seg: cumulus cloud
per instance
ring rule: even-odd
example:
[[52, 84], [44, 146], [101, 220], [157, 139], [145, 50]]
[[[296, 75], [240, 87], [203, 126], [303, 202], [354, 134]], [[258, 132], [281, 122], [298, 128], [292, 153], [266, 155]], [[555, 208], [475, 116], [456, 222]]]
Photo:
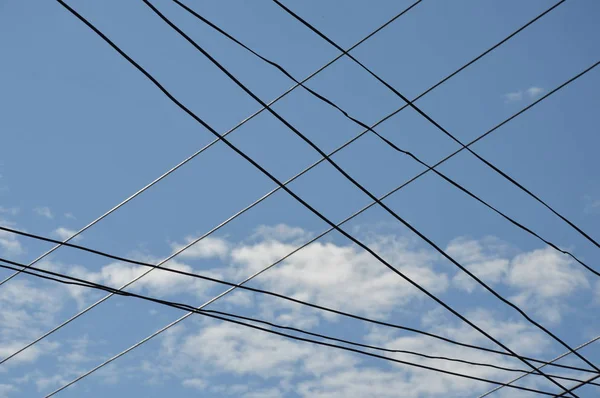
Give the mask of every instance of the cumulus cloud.
[[534, 99], [540, 96], [545, 90], [540, 87], [533, 86], [524, 90], [520, 90], [508, 93], [504, 95], [505, 102], [518, 102], [526, 98]]
[[16, 256], [22, 254], [24, 251], [24, 249], [16, 235], [6, 231], [0, 231], [0, 248], [2, 253], [11, 256]]
[[[59, 227], [52, 232], [52, 236], [63, 241], [64, 241], [70, 238], [77, 233], [77, 231], [64, 227]], [[71, 240], [77, 241], [83, 239], [83, 235], [77, 235], [76, 237]]]
[[33, 209], [36, 214], [38, 215], [49, 219], [53, 219], [55, 217], [49, 207], [43, 206], [39, 207], [37, 207]]
[[[224, 257], [228, 254], [230, 245], [225, 239], [208, 236], [190, 247], [180, 254], [178, 257], [190, 259], [205, 259], [217, 257]], [[177, 252], [195, 240], [191, 237], [187, 237], [185, 244], [172, 243], [171, 245], [173, 252]]]

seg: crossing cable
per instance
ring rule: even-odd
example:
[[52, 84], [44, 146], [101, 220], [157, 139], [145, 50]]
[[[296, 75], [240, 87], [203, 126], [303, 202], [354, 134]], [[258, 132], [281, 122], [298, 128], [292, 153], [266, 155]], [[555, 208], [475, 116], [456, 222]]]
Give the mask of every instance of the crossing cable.
[[[537, 16], [512, 33], [430, 87], [415, 98], [413, 102], [418, 100], [491, 52], [512, 38], [566, 0], [561, 1]], [[467, 147], [475, 143], [522, 114], [598, 66], [598, 62], [547, 93], [538, 99], [495, 126], [469, 143]], [[282, 188], [278, 186], [252, 204], [241, 210], [196, 240], [196, 242], [201, 240], [267, 198]], [[49, 335], [53, 333], [94, 307], [98, 302], [75, 315], [71, 318], [59, 325], [10, 356], [9, 358], [15, 355]], [[430, 169], [427, 169], [380, 198], [381, 201], [427, 173]], [[223, 134], [224, 137], [228, 135], [266, 109], [263, 107]], [[358, 139], [369, 131], [368, 128], [330, 153], [330, 157]], [[348, 49], [349, 51], [365, 41], [397, 18], [401, 13], [396, 16]], [[325, 160], [322, 158], [288, 180], [283, 185], [287, 185]], [[409, 106], [405, 104], [372, 125], [371, 130]], [[344, 55], [340, 55], [304, 79], [301, 83], [306, 82]], [[275, 103], [294, 90], [300, 84], [296, 84], [269, 103], [270, 106]], [[432, 167], [435, 168], [462, 151], [464, 147], [459, 149], [445, 157]], [[360, 214], [377, 203], [373, 202], [342, 222], [338, 226]], [[217, 138], [191, 156], [197, 155], [207, 149], [221, 139]], [[187, 159], [162, 176], [158, 180], [180, 167]], [[335, 229], [331, 228], [322, 234], [324, 235]], [[140, 278], [135, 278], [129, 282], [133, 283]], [[261, 272], [271, 267], [270, 265]]]
[[[65, 284], [107, 291], [119, 295], [137, 298], [175, 308], [212, 318], [258, 330], [268, 333], [291, 339], [353, 352], [393, 362], [455, 376], [504, 386], [505, 383], [445, 370], [421, 364], [406, 361], [348, 347], [341, 346], [288, 334], [235, 320], [230, 318], [242, 319], [264, 324], [277, 328], [290, 330], [323, 338], [342, 342], [353, 345], [364, 345], [319, 334], [304, 331], [299, 329], [287, 327], [252, 318], [214, 310], [199, 310], [190, 305], [158, 299], [147, 296], [115, 289], [101, 284], [29, 266], [29, 270], [23, 271], [23, 273]], [[549, 395], [556, 395], [552, 393], [518, 386], [506, 386], [526, 391]], [[37, 271], [67, 279], [67, 280], [50, 277], [31, 272], [32, 269]], [[46, 398], [54, 395], [76, 381], [72, 382], [47, 395]], [[13, 270], [19, 269], [1, 264], [0, 267]], [[16, 264], [22, 267], [26, 265], [10, 261], [6, 262]], [[557, 377], [563, 379], [572, 380], [572, 378]], [[422, 356], [419, 352], [415, 354]]]
[[[83, 375], [78, 380], [89, 375], [99, 369], [109, 364], [147, 342], [191, 316], [195, 312], [189, 312], [154, 332], [138, 342], [110, 358], [90, 371]], [[600, 62], [597, 62], [586, 69], [549, 92], [541, 98], [517, 112], [480, 136], [467, 145], [474, 143], [488, 135], [528, 110], [546, 98], [560, 90], [592, 70], [600, 64]], [[238, 287], [242, 287], [246, 283], [263, 273], [311, 243], [313, 241], [309, 241], [276, 262], [256, 272], [240, 282], [237, 286], [233, 286], [196, 308], [199, 310], [213, 303], [233, 291]], [[429, 171], [427, 169], [382, 197], [381, 201]], [[372, 202], [353, 215], [341, 222], [340, 225], [376, 204]], [[464, 149], [463, 148], [460, 148], [437, 163], [436, 167]], [[315, 240], [335, 229], [331, 228], [315, 238]], [[499, 352], [497, 352], [506, 356], [511, 354]], [[564, 366], [566, 365], [551, 364], [554, 366]], [[460, 346], [465, 344], [458, 343]]]
[[[378, 204], [384, 210], [427, 243], [444, 257], [468, 275], [497, 298], [520, 313], [527, 320], [565, 347], [571, 349], [568, 344], [542, 325], [534, 320], [516, 305], [502, 296], [443, 250], [430, 239], [401, 217], [352, 177], [332, 159], [319, 147], [270, 107], [240, 81], [197, 43], [174, 24], [147, 0], [142, 0], [148, 7], [168, 25], [200, 52], [236, 84], [258, 103], [263, 106], [275, 117], [322, 156], [326, 158], [327, 162], [332, 166], [349, 181]], [[494, 338], [488, 334], [454, 310], [436, 296], [432, 294], [387, 262], [373, 251], [368, 252], [375, 257], [392, 271], [397, 274], [454, 314], [491, 339]], [[316, 215], [320, 215], [323, 220], [334, 226], [332, 222], [305, 202], [301, 202]], [[283, 187], [288, 193], [292, 192], [267, 171], [261, 167], [266, 176], [270, 176], [274, 182]], [[600, 373], [600, 368], [598, 368], [579, 353], [573, 353]], [[368, 247], [349, 234], [343, 234], [365, 249]], [[199, 122], [201, 119], [182, 104], [178, 102], [183, 110], [187, 110], [189, 115], [194, 115]], [[562, 385], [551, 379], [547, 378], [554, 384], [564, 389]], [[523, 360], [531, 369], [535, 368], [529, 361]], [[214, 134], [219, 135], [216, 130], [210, 129]], [[228, 145], [233, 149], [237, 149], [234, 145]], [[296, 194], [295, 199], [301, 200]], [[501, 343], [495, 339], [496, 344]], [[505, 345], [503, 349], [509, 349]], [[162, 92], [167, 93], [165, 88]], [[204, 121], [203, 125], [208, 126]], [[243, 154], [239, 149], [238, 153]], [[252, 160], [246, 156], [247, 160]], [[258, 166], [255, 162], [250, 162]], [[340, 228], [335, 228], [341, 232]]]
[[[578, 351], [583, 348], [599, 340], [600, 340], [600, 335], [574, 348]], [[544, 367], [553, 363], [571, 354], [568, 351], [564, 353], [553, 359], [546, 364], [541, 365], [540, 367]], [[477, 397], [479, 398], [483, 398], [490, 395], [495, 392], [502, 388], [504, 386], [499, 386]], [[527, 371], [526, 373], [514, 379], [506, 384], [511, 384], [531, 374], [531, 371]], [[593, 379], [589, 379], [587, 382], [591, 384], [598, 385], [595, 383], [593, 383]]]
[[[469, 143], [467, 146], [471, 145], [495, 131], [532, 108], [541, 102], [591, 71], [600, 64], [597, 62], [563, 83], [493, 127]], [[230, 288], [213, 299], [215, 300], [229, 293], [238, 287], [243, 288], [243, 284], [251, 280], [266, 271], [284, 261], [298, 251], [311, 244], [335, 229], [331, 227], [278, 260], [253, 274], [237, 285]], [[281, 188], [277, 187], [250, 205], [230, 217], [203, 235], [192, 241], [171, 256], [160, 263], [156, 267], [174, 257], [219, 229]], [[1, 364], [62, 328], [110, 297], [110, 295], [89, 306], [28, 344], [2, 360]], [[472, 348], [484, 350], [502, 355], [512, 355], [506, 352], [480, 347], [467, 345], [414, 329], [404, 328], [406, 330], [418, 333], [422, 333], [452, 343]], [[426, 169], [412, 178], [379, 198], [380, 200], [384, 200], [427, 173], [430, 169]], [[340, 226], [361, 214], [376, 204], [376, 202], [372, 202], [340, 222], [336, 225]], [[182, 321], [192, 313], [180, 318], [175, 322], [149, 336], [148, 340], [154, 337], [170, 327]], [[462, 147], [436, 163], [433, 168], [437, 167], [463, 150]], [[305, 170], [288, 180], [284, 185], [288, 184], [325, 159], [321, 159]], [[151, 270], [126, 283], [123, 288], [146, 276]], [[332, 155], [353, 141], [351, 140], [329, 154]], [[378, 322], [382, 325], [404, 329], [400, 326]], [[370, 322], [379, 323], [366, 318], [356, 317], [356, 319], [361, 319]], [[19, 233], [18, 231], [5, 228], [3, 230]], [[353, 317], [353, 315], [337, 312], [338, 314]], [[575, 368], [575, 370], [590, 371], [582, 368]], [[538, 361], [535, 359], [523, 357], [531, 361]], [[308, 305], [312, 304], [297, 301], [298, 303]], [[77, 248], [77, 245], [65, 244]], [[319, 308], [327, 311], [331, 309]], [[553, 366], [564, 366], [557, 364]]]
[[[293, 327], [285, 326], [271, 322], [246, 316], [215, 310], [198, 310], [190, 305], [172, 301], [159, 299], [148, 296], [117, 289], [98, 283], [56, 272], [46, 270], [35, 267], [31, 267], [23, 273], [39, 278], [63, 284], [110, 292], [120, 296], [136, 298], [187, 311], [192, 311], [201, 315], [206, 313], [239, 319], [272, 327], [278, 329], [286, 330], [346, 344], [383, 352], [405, 354], [430, 359], [461, 363], [473, 366], [486, 367], [509, 372], [528, 373], [532, 373], [529, 370], [517, 369], [486, 363], [477, 362], [442, 356], [435, 356], [413, 351], [407, 350], [392, 349], [359, 343], [350, 340], [342, 339]], [[15, 267], [3, 264], [1, 262], [21, 267], [25, 265], [14, 261], [0, 259], [0, 268], [15, 270], [20, 269]], [[569, 381], [584, 382], [584, 381], [570, 377], [555, 375], [548, 375], [551, 377]], [[586, 381], [584, 383], [600, 386], [600, 384], [592, 382]], [[504, 384], [499, 387], [504, 387]]]
[[[204, 23], [265, 62], [273, 66], [290, 79], [299, 84], [312, 95], [331, 106], [343, 114], [346, 118], [350, 120], [371, 132], [393, 149], [401, 153], [410, 157], [414, 160], [432, 171], [449, 183], [481, 203], [517, 227], [535, 237], [559, 252], [570, 257], [595, 275], [600, 277], [600, 273], [585, 263], [567, 250], [561, 249], [558, 246], [544, 238], [529, 228], [502, 212], [437, 170], [433, 169], [411, 152], [402, 149], [392, 142], [358, 119], [352, 116], [342, 108], [324, 96], [302, 84], [290, 73], [279, 64], [264, 57], [213, 23], [178, 0], [172, 0], [195, 17]], [[566, 0], [563, 0], [544, 12], [546, 13]]]
[[[178, 106], [217, 137], [220, 137], [223, 142], [257, 168], [297, 200], [321, 219], [326, 222], [352, 241], [360, 246], [393, 271], [417, 288], [425, 293], [437, 302], [471, 325], [492, 340], [494, 338], [491, 336], [448, 306], [448, 305], [409, 278], [390, 264], [361, 242], [334, 224], [324, 216], [299, 197], [261, 166], [232, 144], [209, 125], [181, 103], [174, 97], [152, 76], [111, 41], [88, 21], [76, 12], [61, 0], [56, 0], [64, 7], [89, 27], [117, 51], [134, 66], [147, 77], [169, 98]], [[551, 378], [546, 377], [553, 383], [564, 389], [561, 385]], [[510, 350], [497, 340], [493, 340], [505, 349]], [[313, 144], [311, 145], [323, 155], [326, 155], [318, 148]], [[520, 359], [530, 367], [535, 368], [529, 362]], [[273, 110], [267, 107], [267, 108], [273, 115], [277, 115]], [[263, 106], [267, 106], [260, 99], [256, 98]], [[336, 167], [336, 163], [329, 159], [327, 160]], [[210, 58], [213, 63], [218, 64], [214, 59]], [[245, 90], [250, 94], [252, 93], [246, 88]], [[372, 195], [365, 189], [365, 193]], [[414, 230], [410, 224], [406, 225]], [[245, 87], [238, 82], [241, 88]], [[308, 144], [312, 143], [305, 138]], [[382, 207], [386, 206], [379, 202]], [[440, 252], [445, 254], [439, 247]], [[449, 259], [452, 258], [446, 254]], [[360, 186], [357, 182], [355, 185]], [[299, 132], [299, 136], [303, 137]], [[577, 352], [576, 355], [581, 356]], [[343, 170], [339, 169], [344, 174]], [[436, 246], [431, 242], [434, 247]]]
[[[75, 233], [63, 242], [68, 242], [76, 237], [145, 191], [209, 148], [221, 140], [218, 137], [217, 138], [166, 172], [162, 175], [133, 194]], [[315, 76], [344, 56], [345, 52], [331, 60], [302, 80], [299, 84], [295, 84], [277, 97], [268, 103], [269, 106], [274, 104], [286, 96], [302, 84]], [[422, 1], [418, 0], [417, 1], [396, 15], [350, 47], [347, 51], [350, 51], [363, 43], [392, 23]], [[231, 129], [221, 135], [225, 137], [245, 124], [266, 110], [266, 106], [258, 110], [241, 121]], [[62, 245], [57, 245], [30, 262], [29, 265], [33, 265], [58, 249]], [[0, 286], [17, 276], [21, 271], [12, 274], [8, 277], [0, 282]], [[390, 114], [387, 118], [382, 119], [381, 123], [394, 115]]]
[[[251, 287], [243, 285], [236, 284], [215, 278], [176, 269], [167, 268], [160, 265], [148, 263], [119, 256], [75, 244], [66, 243], [65, 246], [105, 257], [117, 261], [151, 268], [151, 270], [157, 269], [176, 274], [195, 278], [233, 287], [282, 299], [298, 304], [339, 315], [383, 326], [387, 326], [420, 334], [446, 342], [465, 347], [507, 356], [514, 357], [512, 355], [505, 352], [460, 342], [438, 335], [416, 329], [367, 318], [322, 306], [266, 290]], [[43, 241], [54, 243], [54, 239], [17, 230], [5, 227], [0, 227], [0, 230]], [[565, 365], [556, 364], [555, 366], [576, 371], [596, 373], [587, 369]], [[283, 261], [297, 251], [323, 236], [321, 235], [313, 239], [275, 263], [271, 267]], [[29, 267], [28, 269], [57, 276], [63, 276], [60, 274], [33, 267]], [[541, 363], [544, 365], [550, 365], [550, 363], [536, 359], [523, 356], [529, 361]], [[0, 260], [18, 267], [23, 265], [18, 263], [1, 257]], [[0, 365], [16, 355], [18, 351], [0, 361]], [[125, 287], [121, 287], [115, 291], [121, 291]], [[0, 265], [0, 267], [6, 268], [8, 267]], [[180, 250], [178, 254], [182, 254]], [[169, 259], [173, 259], [172, 255]]]
[[557, 397], [561, 397], [568, 393], [572, 393], [574, 390], [579, 389], [579, 388], [591, 383], [593, 381], [599, 378], [600, 378], [600, 375], [596, 375], [588, 380], [581, 383], [575, 386], [570, 388], [566, 391], [558, 395], [555, 396]]
[[[533, 198], [561, 219], [598, 248], [600, 248], [600, 244], [572, 222], [559, 213], [539, 197], [493, 164], [469, 148], [467, 148], [462, 142], [423, 111], [396, 89], [368, 68], [349, 53], [345, 52], [347, 56], [405, 102], [409, 106], [437, 128], [461, 146], [466, 149], [478, 159], [504, 178], [511, 183]], [[294, 18], [300, 22], [326, 41], [340, 51], [344, 51], [340, 46], [304, 19], [277, 0], [271, 0], [276, 4]]]

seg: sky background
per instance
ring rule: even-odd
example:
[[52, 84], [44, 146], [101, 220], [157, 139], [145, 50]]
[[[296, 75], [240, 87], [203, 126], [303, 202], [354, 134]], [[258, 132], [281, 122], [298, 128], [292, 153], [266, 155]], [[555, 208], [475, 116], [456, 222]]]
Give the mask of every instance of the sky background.
[[[213, 135], [179, 109], [101, 39], [56, 2], [0, 1], [0, 135], [0, 224], [63, 240], [214, 139]], [[66, 397], [201, 396], [291, 397], [386, 396], [422, 397], [475, 396], [494, 387], [278, 337], [194, 316], [57, 395]], [[472, 271], [574, 347], [600, 334], [600, 284], [597, 277], [498, 216], [431, 172], [385, 200], [392, 209]], [[463, 142], [468, 142], [597, 61], [599, 2], [569, 0], [502, 46], [418, 101], [418, 106]], [[596, 69], [474, 145], [473, 149], [523, 184], [596, 239], [600, 237], [600, 191], [597, 120], [600, 74]], [[156, 263], [274, 188], [275, 184], [223, 144], [217, 144], [82, 234], [77, 244]], [[469, 0], [450, 2], [425, 0], [351, 53], [408, 98], [415, 97], [553, 4], [545, 0], [515, 1]], [[486, 347], [493, 345], [342, 236], [333, 232], [249, 284], [356, 314], [418, 328]], [[261, 107], [140, 1], [78, 1], [68, 3], [105, 33], [200, 117], [222, 134]], [[39, 344], [0, 365], [0, 398], [43, 396], [183, 315], [181, 311], [129, 298], [113, 297]], [[346, 224], [345, 229], [517, 352], [548, 360], [566, 351], [468, 278], [377, 205]], [[278, 192], [166, 265], [238, 282], [328, 228], [326, 224], [283, 192]], [[338, 55], [338, 51], [269, 1], [238, 2], [186, 1], [195, 10], [300, 80]], [[368, 343], [524, 368], [520, 362], [457, 347], [421, 336], [335, 317], [267, 297], [237, 291], [209, 307]], [[68, 288], [20, 274], [0, 288], [0, 357], [8, 355], [102, 297], [101, 293]], [[550, 212], [464, 151], [438, 169], [520, 222], [598, 269], [599, 250]], [[270, 101], [294, 84], [286, 77], [167, 0], [152, 2], [263, 100]], [[341, 58], [306, 84], [365, 123], [373, 124], [405, 103], [348, 58]], [[318, 160], [320, 155], [265, 111], [230, 135], [230, 141], [284, 181]], [[346, 49], [409, 5], [409, 1], [311, 1], [284, 3]], [[424, 168], [368, 133], [332, 158], [377, 197], [417, 175]], [[328, 153], [364, 130], [302, 89], [296, 89], [272, 108]], [[370, 199], [324, 162], [290, 185], [291, 189], [336, 223], [370, 203]], [[407, 108], [375, 129], [390, 140], [431, 165], [460, 147], [415, 112]], [[37, 265], [118, 287], [146, 270], [63, 247]], [[198, 305], [224, 290], [222, 286], [156, 271], [131, 286], [138, 293]], [[0, 256], [27, 264], [52, 246], [48, 244], [1, 233]], [[515, 373], [397, 355], [401, 359], [503, 381], [514, 379]], [[527, 377], [520, 385], [554, 391], [555, 387], [536, 377]], [[600, 361], [599, 344], [580, 351], [591, 361]], [[597, 396], [597, 388], [580, 388], [580, 397]], [[522, 394], [506, 388], [491, 396], [506, 397]], [[562, 362], [582, 367], [582, 362], [569, 357]], [[13, 272], [0, 270], [3, 279]]]

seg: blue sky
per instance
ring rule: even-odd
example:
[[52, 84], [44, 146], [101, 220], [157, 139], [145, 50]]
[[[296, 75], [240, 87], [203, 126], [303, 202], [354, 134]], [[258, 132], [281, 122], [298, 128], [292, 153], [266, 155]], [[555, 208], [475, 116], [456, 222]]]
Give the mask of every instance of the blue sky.
[[[0, 2], [1, 87], [0, 216], [3, 225], [64, 239], [215, 138], [164, 97], [142, 75], [56, 2]], [[195, 396], [301, 397], [362, 396], [390, 396], [425, 397], [477, 395], [492, 387], [281, 339], [194, 316], [58, 395], [66, 397]], [[486, 209], [431, 173], [387, 199], [389, 207], [574, 347], [599, 334], [600, 285], [596, 277]], [[513, 39], [417, 102], [420, 108], [466, 143], [597, 61], [597, 1], [567, 1]], [[593, 71], [475, 145], [473, 149], [525, 185], [594, 237], [600, 237], [600, 191], [597, 122], [599, 73]], [[84, 233], [77, 243], [112, 253], [157, 262], [275, 187], [273, 183], [220, 142]], [[411, 99], [553, 4], [549, 1], [478, 1], [446, 2], [426, 0], [355, 50], [352, 54]], [[347, 311], [440, 333], [482, 346], [490, 344], [335, 232], [254, 280], [250, 284]], [[72, 6], [97, 26], [210, 125], [223, 133], [261, 107], [139, 1], [70, 2]], [[43, 396], [183, 315], [177, 310], [114, 296], [33, 348], [0, 365], [0, 397]], [[348, 223], [345, 228], [515, 350], [548, 360], [565, 351], [505, 306], [459, 274], [455, 268], [380, 208], [374, 207]], [[280, 191], [167, 265], [238, 282], [327, 228], [325, 223]], [[271, 2], [188, 2], [195, 10], [299, 78], [304, 78], [339, 53]], [[381, 345], [523, 367], [519, 362], [459, 349], [419, 336], [376, 328], [255, 295], [234, 293], [211, 307]], [[4, 357], [102, 297], [99, 293], [70, 289], [21, 275], [0, 287], [0, 354]], [[441, 171], [522, 223], [599, 269], [597, 249], [541, 206], [471, 156], [462, 152], [440, 167]], [[266, 102], [291, 87], [292, 81], [166, 0], [153, 3]], [[319, 155], [266, 111], [229, 136], [232, 142], [284, 181], [319, 159]], [[307, 84], [369, 125], [403, 105], [401, 100], [348, 59], [342, 58]], [[409, 5], [409, 1], [337, 2], [285, 2], [345, 49]], [[334, 160], [379, 197], [423, 170], [369, 133], [339, 153]], [[277, 103], [273, 108], [328, 153], [363, 129], [299, 88]], [[333, 221], [340, 221], [370, 201], [330, 166], [323, 163], [289, 186]], [[380, 134], [432, 164], [458, 148], [456, 143], [408, 108], [376, 128]], [[38, 265], [119, 287], [142, 271], [62, 247]], [[133, 291], [198, 305], [222, 291], [222, 287], [156, 272], [134, 284]], [[0, 255], [26, 264], [51, 247], [47, 244], [0, 234]], [[499, 380], [511, 380], [515, 374], [397, 355], [402, 358]], [[521, 385], [552, 390], [546, 382], [529, 376]], [[600, 348], [591, 346], [581, 351], [591, 360], [600, 360]], [[596, 396], [592, 387], [585, 387], [579, 396]], [[518, 396], [505, 388], [496, 396]]]

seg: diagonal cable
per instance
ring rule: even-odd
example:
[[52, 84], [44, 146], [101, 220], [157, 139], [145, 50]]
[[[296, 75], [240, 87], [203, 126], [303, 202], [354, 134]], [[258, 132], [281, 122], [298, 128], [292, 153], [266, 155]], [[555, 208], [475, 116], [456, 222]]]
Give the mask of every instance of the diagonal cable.
[[[572, 222], [562, 215], [539, 197], [496, 166], [469, 148], [467, 150], [478, 159], [504, 178], [512, 184], [516, 186], [545, 207], [574, 229], [581, 235], [600, 249], [600, 244]], [[405, 102], [409, 106], [437, 128], [465, 149], [466, 147], [462, 142], [423, 111], [396, 89], [355, 58], [350, 53], [346, 52], [348, 57]], [[297, 14], [277, 0], [271, 0], [286, 12], [326, 41], [340, 51], [344, 52], [342, 48], [319, 30]]]
[[[63, 274], [30, 266], [29, 270], [22, 271], [25, 274], [63, 284], [76, 286], [109, 292], [122, 296], [136, 298], [187, 311], [191, 311], [198, 315], [215, 314], [229, 318], [216, 318], [228, 322], [230, 317], [261, 324], [277, 329], [287, 330], [298, 333], [368, 349], [392, 353], [399, 353], [422, 357], [422, 358], [461, 363], [474, 366], [485, 367], [511, 372], [526, 373], [531, 374], [530, 371], [505, 367], [487, 363], [482, 363], [444, 356], [435, 356], [412, 351], [393, 349], [359, 343], [293, 327], [285, 326], [254, 318], [216, 310], [198, 310], [190, 305], [156, 298], [117, 289], [101, 284]], [[600, 384], [568, 377], [556, 375], [548, 375], [555, 378], [600, 386]], [[26, 266], [17, 262], [2, 259], [3, 262], [21, 267]], [[0, 268], [15, 270], [20, 269], [11, 266], [0, 264]], [[501, 387], [509, 386], [511, 384], [491, 381]], [[280, 334], [285, 337], [296, 339], [296, 336]], [[393, 360], [387, 356], [380, 359]], [[244, 323], [238, 323], [244, 326], [251, 326]], [[363, 355], [365, 351], [357, 351]]]
[[[147, 0], [142, 0], [148, 7], [168, 25], [200, 52], [237, 85], [258, 103], [263, 106], [275, 117], [322, 156], [326, 158], [327, 162], [348, 180], [370, 198], [389, 214], [409, 229], [427, 243], [440, 254], [482, 286], [498, 299], [514, 309], [529, 322], [544, 332], [566, 348], [572, 349], [567, 343], [528, 315], [521, 308], [505, 298], [471, 272], [443, 250], [430, 239], [401, 217], [352, 177], [332, 159], [328, 157], [325, 152], [293, 126], [249, 89], [196, 42], [175, 25]], [[374, 252], [368, 251], [391, 270], [409, 282], [452, 313], [462, 319], [487, 337], [493, 340], [493, 337], [469, 321], [441, 300], [413, 281]], [[232, 145], [228, 145], [253, 164], [289, 193], [292, 193], [277, 180], [267, 171]], [[196, 115], [177, 101], [181, 109], [185, 111], [206, 127], [210, 127]], [[349, 234], [338, 228], [343, 234], [364, 249], [368, 247]], [[600, 372], [596, 366], [579, 353], [573, 352], [579, 358], [595, 369]], [[316, 215], [320, 213], [300, 199], [297, 195], [292, 195]], [[333, 226], [334, 224], [321, 214], [319, 217]], [[564, 387], [552, 379], [547, 379], [564, 390]], [[523, 362], [533, 369], [536, 368], [524, 359]], [[162, 91], [176, 101], [163, 87]], [[219, 135], [214, 129], [210, 128], [214, 134]], [[509, 350], [506, 346], [502, 348]], [[500, 342], [494, 339], [497, 344]], [[227, 144], [227, 140], [222, 140]]]
[[[56, 0], [65, 8], [89, 27], [122, 56], [141, 72], [150, 80], [170, 99], [181, 109], [187, 113], [217, 137], [220, 137], [223, 142], [232, 149], [267, 176], [278, 185], [283, 187], [286, 192], [324, 221], [333, 226], [341, 233], [368, 252], [393, 271], [444, 307], [505, 349], [511, 351], [508, 348], [454, 310], [445, 303], [396, 269], [364, 244], [334, 224], [324, 216], [286, 187], [277, 179], [261, 166], [231, 143], [226, 139], [222, 138], [220, 134], [181, 103], [174, 97], [152, 76], [111, 41], [88, 21], [71, 8], [61, 0]], [[232, 76], [226, 70], [222, 70], [226, 73], [242, 88], [250, 95], [255, 96]], [[408, 223], [404, 222], [411, 229], [418, 234], [435, 248], [438, 247], [417, 231]], [[472, 275], [467, 270], [438, 248], [441, 254], [442, 254], [466, 272]], [[327, 160], [349, 179], [351, 178], [330, 159]], [[283, 122], [301, 137], [304, 137], [280, 117], [277, 117]], [[561, 385], [552, 379], [548, 377], [547, 378], [553, 383], [564, 389]], [[209, 54], [205, 54], [213, 63], [218, 64]], [[530, 367], [535, 368], [529, 362], [520, 359]], [[312, 144], [315, 149], [325, 156], [319, 148]], [[277, 114], [271, 109], [267, 108], [276, 118]], [[266, 106], [260, 99], [255, 98], [261, 105]], [[563, 341], [552, 335], [563, 344], [568, 347]], [[379, 202], [380, 207], [388, 208], [380, 202]], [[369, 191], [364, 190], [366, 194], [372, 196]], [[308, 144], [312, 143], [305, 138]], [[354, 183], [360, 188], [360, 184]], [[147, 1], [144, 3], [151, 6]], [[539, 323], [539, 328], [543, 328]]]
[[[599, 340], [600, 340], [600, 336], [596, 336], [596, 337], [574, 348], [577, 351]], [[551, 360], [546, 364], [541, 365], [539, 368], [552, 364], [557, 361], [571, 354], [570, 352], [566, 352]], [[483, 398], [490, 395], [499, 390], [504, 386], [499, 386], [477, 397], [479, 398]], [[507, 385], [510, 385], [532, 373], [529, 370], [527, 373], [520, 376], [508, 382]], [[587, 381], [588, 383], [592, 383], [594, 379], [592, 378]]]
[[[234, 37], [212, 22], [182, 3], [178, 0], [172, 0], [195, 17], [204, 23], [260, 59], [274, 67], [294, 82], [300, 85], [312, 95], [331, 106], [340, 112], [348, 119], [371, 132], [389, 146], [395, 150], [410, 157], [417, 162], [429, 169], [432, 168], [412, 153], [402, 149], [392, 142], [374, 130], [374, 129], [358, 119], [352, 116], [342, 108], [326, 97], [303, 84], [295, 78], [287, 70], [277, 63], [261, 55]], [[437, 170], [433, 169], [436, 174], [457, 188], [481, 203], [517, 227], [540, 240], [544, 243], [563, 254], [567, 255], [598, 277], [600, 273], [585, 263], [570, 252], [560, 248], [555, 244], [544, 238], [529, 228], [502, 212]], [[535, 21], [564, 2], [566, 0], [561, 0], [534, 19]]]

